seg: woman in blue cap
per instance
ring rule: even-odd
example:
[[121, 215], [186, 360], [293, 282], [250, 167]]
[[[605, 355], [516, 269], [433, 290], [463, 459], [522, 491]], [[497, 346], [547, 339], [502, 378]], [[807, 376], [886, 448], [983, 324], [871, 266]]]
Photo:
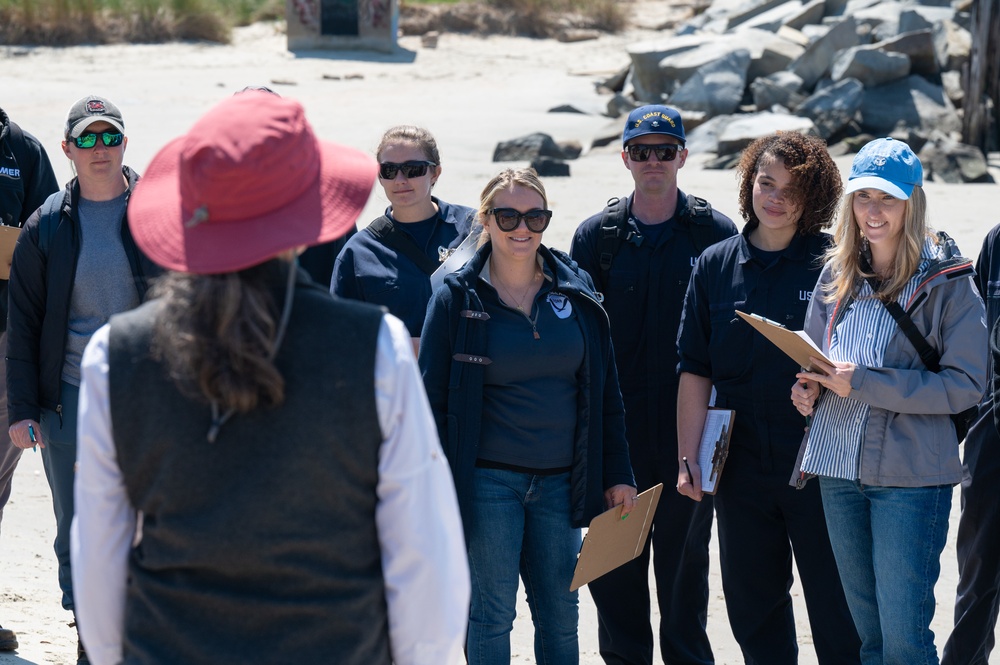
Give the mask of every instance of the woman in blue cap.
[[798, 373], [791, 399], [800, 413], [812, 417], [800, 472], [819, 476], [828, 530], [849, 605], [862, 642], [863, 664], [939, 663], [930, 624], [935, 608], [934, 587], [940, 572], [940, 555], [945, 544], [954, 484], [962, 480], [958, 437], [951, 416], [978, 403], [986, 382], [984, 308], [973, 281], [973, 268], [950, 237], [927, 227], [921, 163], [907, 144], [886, 137], [868, 143], [855, 158], [835, 229], [835, 245], [829, 252], [806, 317], [805, 329], [827, 358], [813, 358], [815, 371]]

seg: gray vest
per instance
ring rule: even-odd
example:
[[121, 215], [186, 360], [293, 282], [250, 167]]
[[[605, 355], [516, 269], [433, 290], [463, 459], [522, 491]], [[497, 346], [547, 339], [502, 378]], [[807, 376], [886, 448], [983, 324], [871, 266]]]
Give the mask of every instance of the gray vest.
[[[386, 603], [375, 517], [378, 455], [382, 438], [375, 404], [374, 371], [376, 339], [383, 314], [373, 306], [332, 299], [324, 290], [299, 283], [296, 289], [293, 313], [276, 363], [286, 381], [284, 405], [230, 418], [213, 445], [205, 440], [211, 421], [209, 406], [184, 398], [148, 352], [158, 302], [112, 318], [110, 338], [110, 404], [118, 460], [132, 506], [144, 513], [143, 540], [130, 555], [124, 651], [125, 663], [165, 664], [286, 663], [390, 664]], [[276, 303], [283, 302], [282, 285], [277, 285]]]

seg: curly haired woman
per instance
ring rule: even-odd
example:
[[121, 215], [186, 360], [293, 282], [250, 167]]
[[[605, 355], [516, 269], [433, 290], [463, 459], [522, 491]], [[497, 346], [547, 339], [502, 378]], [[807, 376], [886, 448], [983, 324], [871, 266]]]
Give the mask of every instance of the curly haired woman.
[[758, 139], [745, 150], [738, 168], [740, 210], [746, 222], [742, 234], [713, 245], [699, 257], [689, 283], [678, 341], [681, 371], [678, 404], [678, 454], [689, 461], [691, 477], [682, 464], [676, 490], [697, 501], [703, 497], [697, 451], [713, 385], [717, 393], [715, 405], [736, 410], [729, 456], [714, 499], [718, 521], [721, 571], [730, 624], [747, 662], [792, 665], [799, 661], [791, 596], [793, 550], [803, 588], [819, 664], [859, 663], [859, 641], [845, 599], [826, 529], [819, 490], [814, 484], [797, 491], [787, 482], [803, 437], [804, 420], [788, 402], [788, 388], [798, 369], [796, 363], [734, 314], [737, 310], [762, 316], [800, 330], [830, 237], [820, 231], [831, 223], [842, 188], [840, 175], [822, 140], [793, 133], [780, 133]]

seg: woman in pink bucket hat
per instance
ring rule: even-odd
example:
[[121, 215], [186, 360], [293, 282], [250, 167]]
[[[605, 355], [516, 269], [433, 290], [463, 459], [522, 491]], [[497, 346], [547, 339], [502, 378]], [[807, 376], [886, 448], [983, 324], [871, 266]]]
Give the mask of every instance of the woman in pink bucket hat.
[[317, 139], [298, 102], [262, 93], [249, 93], [226, 99], [156, 155], [130, 203], [130, 227], [139, 247], [169, 272], [155, 288], [156, 300], [114, 319], [96, 334], [84, 355], [76, 518], [72, 548], [80, 631], [92, 663], [459, 663], [469, 603], [469, 581], [457, 501], [404, 325], [375, 307], [333, 298], [295, 266], [299, 249], [335, 238], [354, 224], [368, 197], [378, 166], [363, 152]]

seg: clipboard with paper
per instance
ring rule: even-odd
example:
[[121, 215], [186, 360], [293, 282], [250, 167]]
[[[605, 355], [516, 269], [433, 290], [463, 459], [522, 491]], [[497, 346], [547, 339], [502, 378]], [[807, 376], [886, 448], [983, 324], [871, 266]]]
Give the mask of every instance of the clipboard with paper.
[[622, 506], [616, 506], [593, 518], [581, 547], [570, 588], [571, 592], [635, 558], [643, 551], [663, 487], [661, 483], [637, 495], [637, 504], [624, 521], [621, 517]]
[[704, 493], [713, 495], [717, 492], [720, 479], [728, 454], [735, 417], [735, 411], [730, 409], [709, 407], [706, 416], [698, 451], [698, 461], [701, 471], [701, 488]]
[[737, 310], [736, 314], [748, 323], [807, 371], [813, 371], [811, 357], [818, 357], [832, 363], [805, 332], [789, 330], [780, 324], [755, 314], [747, 314]]

